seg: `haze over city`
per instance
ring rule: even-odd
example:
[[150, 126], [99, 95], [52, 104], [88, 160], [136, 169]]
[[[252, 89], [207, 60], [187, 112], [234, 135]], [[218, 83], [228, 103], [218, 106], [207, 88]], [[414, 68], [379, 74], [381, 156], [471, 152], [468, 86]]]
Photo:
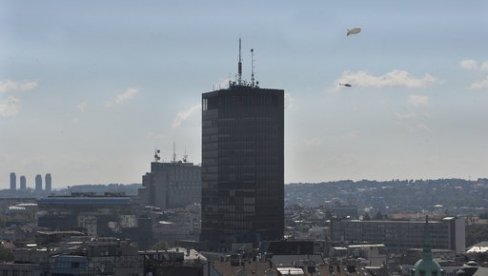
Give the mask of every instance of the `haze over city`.
[[[180, 158], [186, 149], [191, 162], [201, 163], [201, 94], [226, 85], [235, 75], [237, 68], [237, 41], [240, 36], [243, 42], [244, 77], [249, 79], [251, 70], [250, 48], [255, 49], [255, 73], [262, 87], [285, 89], [285, 183], [326, 181], [343, 179], [470, 178], [486, 177], [488, 127], [486, 123], [488, 116], [488, 57], [486, 53], [488, 34], [488, 4], [482, 1], [351, 2], [347, 1], [281, 2], [276, 1], [231, 3], [224, 1], [205, 3], [195, 1], [183, 2], [149, 1], [144, 4], [127, 1], [81, 2], [51, 1], [2, 1], [0, 7], [0, 152], [0, 188], [7, 188], [9, 172], [27, 176], [30, 187], [36, 174], [52, 173], [55, 187], [88, 183], [141, 183], [141, 175], [148, 169], [154, 149], [159, 148], [164, 160], [171, 159], [174, 141]], [[346, 38], [346, 29], [361, 26], [361, 33]], [[350, 83], [353, 87], [342, 87], [339, 83]]]

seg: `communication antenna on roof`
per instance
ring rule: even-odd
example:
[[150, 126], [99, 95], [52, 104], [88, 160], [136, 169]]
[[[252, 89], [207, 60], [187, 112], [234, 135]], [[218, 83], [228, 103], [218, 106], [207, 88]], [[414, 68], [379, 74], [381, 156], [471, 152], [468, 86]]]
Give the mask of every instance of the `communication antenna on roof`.
[[186, 163], [188, 159], [187, 150], [186, 149], [186, 145], [185, 148], [183, 159], [183, 162]]
[[239, 38], [239, 53], [238, 70], [238, 78], [237, 82], [239, 82], [236, 84], [241, 85], [242, 79], [242, 67], [241, 50], [241, 38]]
[[176, 146], [174, 141], [173, 143], [173, 163], [177, 162], [176, 161]]
[[157, 149], [156, 148], [154, 156], [154, 160], [155, 162], [159, 162], [161, 158], [160, 159], [159, 153], [160, 155], [160, 151], [161, 150]]
[[251, 86], [254, 87], [255, 85], [254, 68], [254, 50], [252, 49], [250, 50], [251, 54]]

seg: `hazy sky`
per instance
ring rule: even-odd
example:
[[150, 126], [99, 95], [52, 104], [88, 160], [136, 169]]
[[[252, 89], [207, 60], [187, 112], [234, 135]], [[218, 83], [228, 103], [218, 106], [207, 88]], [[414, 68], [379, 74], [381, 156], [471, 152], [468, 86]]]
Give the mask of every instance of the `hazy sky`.
[[[238, 36], [243, 38], [244, 73], [247, 79], [250, 74], [250, 48], [255, 48], [255, 71], [262, 87], [284, 89], [287, 97], [285, 116], [285, 182], [327, 181], [341, 179], [445, 178], [450, 177], [488, 177], [488, 1], [174, 1], [0, 1], [0, 188], [7, 188], [10, 171], [26, 177], [31, 188], [36, 174], [52, 173], [54, 187], [88, 183], [141, 183], [141, 175], [148, 171], [154, 149], [160, 148], [164, 159], [170, 159], [174, 140], [179, 157], [187, 150], [191, 161], [201, 163], [201, 116], [199, 102], [202, 93], [218, 87], [236, 72]], [[346, 29], [361, 26], [363, 32], [346, 38]], [[353, 87], [339, 89], [337, 83], [350, 83]]]

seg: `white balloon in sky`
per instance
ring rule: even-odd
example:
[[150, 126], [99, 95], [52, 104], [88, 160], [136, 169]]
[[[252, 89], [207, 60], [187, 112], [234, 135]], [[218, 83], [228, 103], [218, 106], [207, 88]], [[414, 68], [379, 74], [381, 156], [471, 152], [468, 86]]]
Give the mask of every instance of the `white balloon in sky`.
[[350, 29], [347, 30], [347, 36], [354, 34], [357, 34], [361, 32], [361, 28], [357, 27]]

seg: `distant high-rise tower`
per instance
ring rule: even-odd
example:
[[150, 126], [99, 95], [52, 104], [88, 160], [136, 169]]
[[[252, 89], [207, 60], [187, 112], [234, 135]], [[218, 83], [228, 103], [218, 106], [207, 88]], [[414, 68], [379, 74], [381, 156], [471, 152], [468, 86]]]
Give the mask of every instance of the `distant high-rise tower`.
[[237, 82], [230, 82], [228, 89], [222, 89], [202, 94], [202, 219], [201, 240], [207, 242], [208, 246], [213, 248], [226, 247], [235, 242], [257, 242], [261, 240], [283, 240], [284, 224], [284, 90], [259, 88], [253, 78], [250, 83], [241, 79], [241, 62], [239, 58]]
[[11, 172], [10, 175], [10, 190], [15, 191], [16, 189], [16, 174], [13, 172]]
[[37, 192], [41, 192], [42, 190], [42, 177], [39, 173], [37, 176], [36, 174], [35, 181], [35, 191]]
[[20, 189], [21, 191], [25, 191], [27, 189], [26, 184], [26, 177], [24, 176], [20, 176]]
[[45, 191], [50, 192], [51, 192], [52, 188], [52, 178], [50, 173], [47, 173], [45, 176]]

